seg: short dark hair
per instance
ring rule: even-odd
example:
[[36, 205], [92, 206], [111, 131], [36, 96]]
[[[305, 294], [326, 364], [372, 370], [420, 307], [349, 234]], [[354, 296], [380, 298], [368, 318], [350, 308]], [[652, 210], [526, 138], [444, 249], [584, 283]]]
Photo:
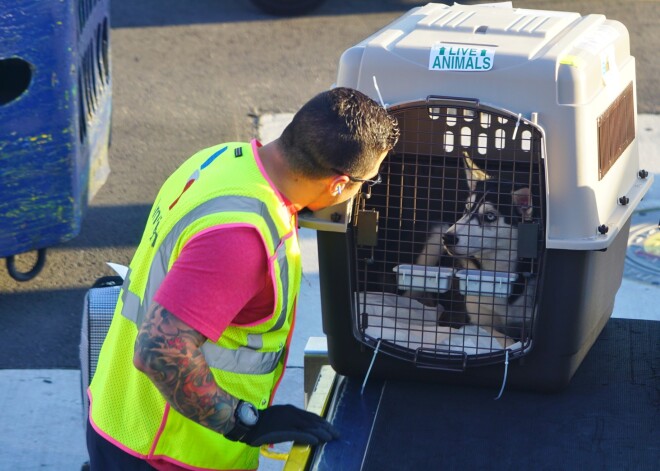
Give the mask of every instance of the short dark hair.
[[398, 123], [385, 109], [368, 96], [356, 90], [343, 87], [337, 87], [321, 93], [309, 100], [294, 116], [292, 121], [284, 130], [280, 138], [283, 151], [292, 171], [309, 178], [323, 178], [336, 173], [332, 168], [356, 177], [367, 178], [373, 176], [365, 174], [373, 169], [374, 162], [382, 153], [393, 149], [399, 137]]

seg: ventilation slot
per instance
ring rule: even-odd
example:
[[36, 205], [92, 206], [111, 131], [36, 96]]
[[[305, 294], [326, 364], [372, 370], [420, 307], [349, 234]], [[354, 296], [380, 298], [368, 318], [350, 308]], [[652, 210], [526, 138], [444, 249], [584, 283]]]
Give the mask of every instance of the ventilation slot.
[[602, 180], [624, 151], [635, 138], [633, 86], [632, 81], [624, 91], [597, 120], [598, 129], [599, 175], [599, 180]]
[[77, 5], [78, 21], [78, 32], [79, 34], [83, 31], [90, 16], [95, 7], [99, 0], [79, 0]]
[[[78, 75], [79, 106], [80, 116], [80, 131], [79, 135], [81, 143], [85, 140], [87, 131], [87, 121], [93, 119], [100, 105], [106, 88], [109, 84], [110, 80], [109, 36], [108, 29], [108, 19], [104, 17], [96, 26], [82, 52]], [[81, 4], [88, 3], [92, 9], [97, 1], [81, 2]]]

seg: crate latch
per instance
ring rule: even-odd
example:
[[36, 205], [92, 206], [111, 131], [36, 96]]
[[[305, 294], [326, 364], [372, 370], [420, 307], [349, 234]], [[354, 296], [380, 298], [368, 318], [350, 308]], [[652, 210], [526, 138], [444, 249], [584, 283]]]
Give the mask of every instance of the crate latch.
[[520, 223], [518, 226], [518, 235], [517, 254], [519, 258], [537, 259], [538, 255], [538, 245], [539, 223]]
[[379, 215], [378, 211], [362, 209], [357, 211], [356, 218], [357, 244], [361, 246], [366, 246], [375, 247], [378, 242], [378, 219]]

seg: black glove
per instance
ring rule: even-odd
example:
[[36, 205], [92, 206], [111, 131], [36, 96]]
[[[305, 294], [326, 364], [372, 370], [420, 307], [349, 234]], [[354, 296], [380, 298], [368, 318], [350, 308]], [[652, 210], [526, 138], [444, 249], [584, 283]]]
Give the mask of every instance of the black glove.
[[275, 405], [259, 411], [259, 418], [256, 424], [239, 441], [252, 446], [293, 441], [302, 444], [314, 445], [339, 438], [339, 433], [330, 423], [320, 416], [298, 408], [292, 405]]

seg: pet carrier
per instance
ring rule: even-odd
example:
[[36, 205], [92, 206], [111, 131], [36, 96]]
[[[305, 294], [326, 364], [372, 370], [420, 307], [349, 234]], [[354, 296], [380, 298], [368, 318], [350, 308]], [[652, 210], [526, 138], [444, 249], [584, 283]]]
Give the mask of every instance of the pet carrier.
[[[111, 89], [109, 33], [109, 0], [71, 0], [51, 2], [0, 0], [0, 30], [4, 31], [0, 45], [0, 172], [2, 179], [0, 190], [0, 257], [7, 257], [7, 267], [11, 276], [20, 281], [25, 281], [36, 275], [43, 265], [46, 248], [70, 240], [80, 232], [82, 219], [88, 203], [105, 181], [109, 171], [108, 150], [110, 135]], [[14, 255], [36, 250], [40, 253], [35, 267], [27, 272], [20, 271], [14, 264]]]
[[336, 85], [359, 89], [382, 103], [399, 122], [402, 138], [381, 168], [382, 184], [364, 189], [354, 202], [301, 217], [303, 225], [317, 228], [323, 321], [331, 364], [340, 374], [398, 379], [413, 379], [481, 385], [500, 385], [506, 370], [509, 385], [522, 389], [559, 390], [567, 384], [612, 313], [615, 294], [621, 282], [630, 217], [653, 180], [639, 166], [635, 133], [635, 67], [625, 26], [599, 15], [517, 9], [509, 6], [449, 6], [433, 3], [414, 9], [341, 55]]

